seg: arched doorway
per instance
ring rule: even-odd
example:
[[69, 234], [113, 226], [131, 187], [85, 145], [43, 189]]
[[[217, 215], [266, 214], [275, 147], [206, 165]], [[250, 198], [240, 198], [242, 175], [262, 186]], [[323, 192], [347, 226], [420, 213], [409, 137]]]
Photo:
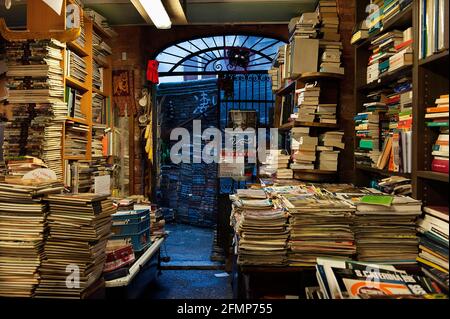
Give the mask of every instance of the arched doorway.
[[[216, 229], [218, 245], [226, 248], [229, 240], [226, 236], [229, 225], [229, 216], [225, 212], [229, 213], [228, 196], [238, 188], [242, 188], [248, 183], [255, 182], [256, 172], [256, 165], [246, 165], [244, 178], [240, 180], [229, 178], [219, 178], [219, 168], [217, 164], [195, 163], [172, 164], [168, 154], [171, 148], [177, 141], [170, 141], [170, 133], [174, 128], [183, 127], [193, 133], [192, 121], [201, 120], [201, 128], [216, 127], [222, 130], [229, 127], [233, 112], [243, 112], [252, 113], [255, 118], [254, 122], [257, 127], [270, 127], [272, 123], [274, 99], [272, 92], [271, 78], [268, 72], [281, 46], [286, 43], [277, 39], [251, 35], [238, 35], [234, 34], [196, 38], [171, 45], [160, 52], [155, 59], [159, 62], [160, 83], [157, 94], [158, 118], [157, 146], [156, 154], [163, 154], [157, 166], [158, 185], [160, 190], [160, 206], [171, 209], [177, 222]], [[191, 140], [192, 157], [196, 157], [194, 147], [195, 141]], [[206, 144], [202, 140], [201, 149]]]

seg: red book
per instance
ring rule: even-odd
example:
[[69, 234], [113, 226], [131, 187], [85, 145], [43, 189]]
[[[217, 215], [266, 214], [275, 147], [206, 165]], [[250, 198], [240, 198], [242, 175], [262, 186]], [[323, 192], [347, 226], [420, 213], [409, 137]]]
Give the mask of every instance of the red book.
[[438, 159], [434, 158], [432, 162], [432, 168], [431, 166], [432, 171], [437, 172], [449, 174], [449, 162], [448, 158], [447, 160]]
[[413, 43], [413, 39], [411, 39], [409, 40], [404, 42], [396, 46], [395, 47], [395, 48], [397, 52], [403, 50], [401, 49], [405, 48]]

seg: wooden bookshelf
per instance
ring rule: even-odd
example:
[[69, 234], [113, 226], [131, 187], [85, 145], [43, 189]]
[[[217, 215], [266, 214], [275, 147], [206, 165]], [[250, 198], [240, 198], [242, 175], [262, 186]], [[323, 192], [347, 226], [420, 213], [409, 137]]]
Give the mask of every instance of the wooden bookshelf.
[[[423, 59], [419, 59], [419, 1], [414, 0], [411, 5], [399, 13], [386, 23], [383, 28], [361, 43], [355, 46], [355, 114], [362, 111], [367, 92], [385, 87], [406, 75], [410, 75], [412, 79], [413, 94], [412, 161], [412, 174], [393, 172], [355, 164], [356, 173], [355, 184], [367, 187], [373, 177], [381, 178], [391, 176], [400, 176], [411, 178], [414, 198], [422, 200], [424, 204], [443, 205], [448, 204], [448, 195], [446, 190], [449, 182], [449, 175], [431, 171], [431, 164], [432, 158], [431, 153], [433, 145], [439, 133], [439, 128], [426, 126], [425, 119], [426, 107], [434, 106], [435, 99], [442, 94], [449, 94], [449, 76], [448, 72], [449, 60], [448, 48]], [[404, 30], [412, 26], [413, 30], [413, 48], [414, 52], [413, 65], [404, 67], [393, 72], [384, 74], [380, 80], [374, 83], [366, 84], [367, 61], [371, 54], [370, 43], [375, 37], [389, 31], [396, 30]], [[356, 1], [355, 14], [355, 21], [361, 21], [367, 17], [366, 8], [370, 0]], [[446, 30], [448, 30], [448, 19], [446, 21]], [[355, 140], [355, 149], [357, 145]]]
[[[69, 161], [77, 161], [92, 160], [92, 151], [93, 125], [98, 124], [104, 124], [106, 128], [113, 128], [114, 126], [112, 118], [113, 114], [111, 105], [112, 91], [112, 60], [111, 56], [106, 56], [106, 63], [95, 57], [93, 45], [93, 35], [95, 31], [106, 42], [110, 37], [106, 33], [89, 18], [83, 14], [83, 24], [85, 39], [85, 43], [84, 48], [74, 41], [66, 43], [67, 49], [72, 51], [82, 58], [86, 64], [86, 71], [87, 73], [86, 80], [82, 82], [69, 76], [65, 76], [64, 81], [66, 87], [76, 88], [82, 96], [81, 101], [81, 111], [86, 118], [84, 119], [67, 117], [63, 130], [62, 147], [62, 159], [65, 164]], [[86, 125], [90, 128], [87, 134], [87, 142], [86, 154], [74, 155], [65, 155], [65, 127], [69, 121]], [[98, 94], [110, 101], [106, 104], [109, 108], [106, 112], [110, 115], [107, 123], [95, 123], [93, 117], [92, 99], [94, 94]], [[103, 68], [103, 90], [96, 89], [93, 85], [94, 60]], [[112, 159], [108, 157], [108, 162], [112, 162]], [[73, 3], [72, 0], [67, 0], [68, 2]], [[67, 60], [67, 55], [65, 51], [65, 57]]]

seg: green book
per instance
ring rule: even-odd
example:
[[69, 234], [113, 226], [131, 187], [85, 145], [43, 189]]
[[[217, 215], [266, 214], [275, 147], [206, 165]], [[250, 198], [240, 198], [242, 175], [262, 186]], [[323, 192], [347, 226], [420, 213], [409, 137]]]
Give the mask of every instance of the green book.
[[366, 195], [361, 198], [360, 203], [367, 204], [376, 205], [380, 205], [390, 207], [394, 198], [394, 196], [384, 195]]
[[428, 122], [426, 123], [428, 127], [447, 127], [449, 126], [449, 122]]
[[359, 145], [360, 148], [363, 149], [368, 149], [372, 150], [373, 148], [373, 141], [371, 140], [360, 140]]

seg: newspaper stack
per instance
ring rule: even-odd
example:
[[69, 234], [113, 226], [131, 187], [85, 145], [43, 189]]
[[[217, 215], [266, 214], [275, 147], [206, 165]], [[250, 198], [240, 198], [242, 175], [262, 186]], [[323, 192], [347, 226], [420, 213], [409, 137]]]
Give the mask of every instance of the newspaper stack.
[[359, 261], [393, 264], [414, 264], [418, 255], [418, 240], [416, 232], [416, 218], [422, 214], [421, 209], [421, 201], [415, 200], [406, 196], [376, 195], [365, 195], [357, 200], [356, 205], [357, 206], [354, 230], [357, 247], [357, 257]]
[[28, 155], [42, 158], [49, 168], [56, 172], [57, 178], [62, 179], [61, 142], [62, 126], [67, 114], [67, 106], [64, 100], [64, 92], [63, 71], [61, 64], [63, 58], [62, 49], [66, 46], [56, 40], [41, 40], [37, 41], [23, 41], [7, 42], [6, 47], [6, 54], [8, 67], [7, 78], [9, 93], [8, 100], [13, 116], [5, 129], [4, 157], [14, 157]]
[[[36, 291], [36, 298], [59, 298], [76, 299], [85, 298], [90, 286], [95, 284], [101, 276], [106, 258], [105, 250], [108, 238], [111, 232], [111, 216], [115, 211], [112, 200], [108, 200], [106, 196], [101, 196], [93, 194], [79, 194], [75, 195], [53, 195], [48, 197], [50, 211], [48, 217], [49, 235], [44, 247], [45, 259], [42, 263], [41, 274], [42, 279]], [[72, 281], [68, 284], [68, 273], [79, 272], [79, 282]]]
[[356, 250], [353, 233], [351, 227], [353, 220], [355, 210], [354, 206], [344, 201], [338, 199], [332, 195], [323, 193], [321, 190], [312, 186], [305, 186], [303, 192], [296, 194], [294, 193], [281, 195], [281, 201], [291, 215], [289, 223], [291, 229], [288, 258], [290, 266], [315, 266], [317, 257], [350, 257], [355, 254]]
[[40, 280], [39, 271], [43, 257], [43, 249], [47, 227], [46, 220], [48, 206], [43, 200], [43, 196], [52, 193], [59, 193], [64, 189], [60, 183], [44, 184], [36, 184], [32, 186], [16, 185], [1, 183], [0, 188], [0, 297], [32, 297]]
[[265, 198], [267, 194], [262, 190], [238, 190], [236, 195], [229, 196], [233, 202], [233, 207], [231, 220], [238, 240], [238, 264], [243, 265], [272, 265], [276, 266], [285, 265], [287, 261], [287, 242], [289, 235], [289, 231], [287, 227], [287, 214], [281, 209], [274, 208], [271, 200]]

